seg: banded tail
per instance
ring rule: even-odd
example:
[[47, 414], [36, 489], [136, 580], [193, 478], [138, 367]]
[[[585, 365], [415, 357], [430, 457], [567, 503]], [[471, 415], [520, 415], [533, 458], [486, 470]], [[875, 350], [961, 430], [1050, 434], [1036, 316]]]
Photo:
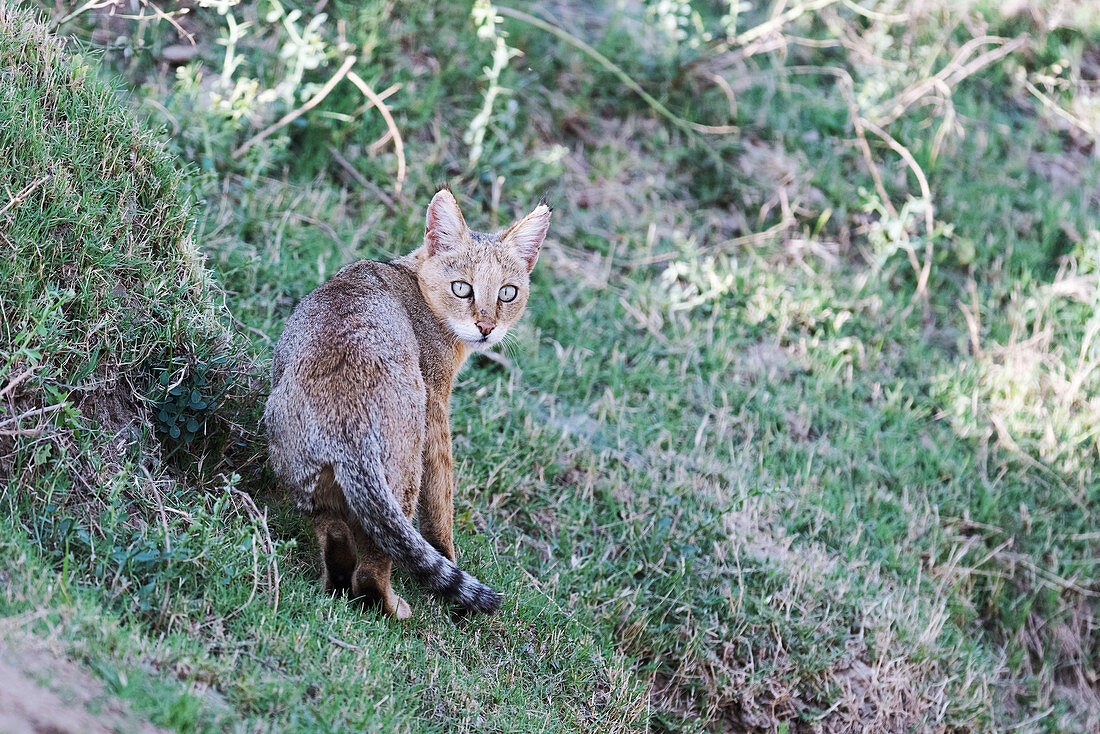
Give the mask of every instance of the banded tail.
[[354, 464], [345, 462], [333, 463], [334, 475], [343, 492], [349, 507], [373, 541], [399, 566], [407, 571], [433, 594], [453, 601], [471, 611], [491, 614], [499, 608], [502, 598], [500, 594], [482, 583], [444, 556], [423, 537], [404, 514], [387, 484], [381, 462], [376, 452], [365, 450]]

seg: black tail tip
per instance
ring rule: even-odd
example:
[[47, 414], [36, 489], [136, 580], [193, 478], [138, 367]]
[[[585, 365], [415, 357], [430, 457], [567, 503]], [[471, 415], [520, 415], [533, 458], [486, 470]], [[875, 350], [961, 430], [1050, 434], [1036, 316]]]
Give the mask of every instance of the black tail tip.
[[502, 601], [501, 594], [482, 583], [472, 576], [458, 568], [452, 565], [449, 573], [440, 578], [431, 579], [438, 584], [434, 586], [433, 591], [440, 596], [451, 600], [467, 611], [486, 614], [492, 614], [498, 610]]
[[464, 602], [463, 607], [471, 611], [488, 615], [492, 615], [500, 608], [503, 598], [501, 594], [493, 590], [488, 587], [482, 586], [473, 596]]
[[499, 610], [503, 600], [503, 595], [495, 591], [489, 590], [489, 599], [486, 604], [485, 609], [485, 613], [490, 615]]

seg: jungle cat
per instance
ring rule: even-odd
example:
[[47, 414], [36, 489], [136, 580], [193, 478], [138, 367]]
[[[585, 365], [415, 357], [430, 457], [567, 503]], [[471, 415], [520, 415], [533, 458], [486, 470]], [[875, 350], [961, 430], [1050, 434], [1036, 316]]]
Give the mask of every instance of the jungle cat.
[[[551, 208], [542, 203], [504, 232], [490, 234], [469, 230], [450, 190], [436, 192], [427, 210], [424, 243], [408, 255], [389, 262], [360, 261], [347, 266], [299, 302], [275, 348], [271, 392], [264, 413], [272, 465], [278, 480], [301, 509], [311, 514], [322, 554], [325, 590], [350, 593], [402, 620], [410, 616], [410, 606], [393, 591], [390, 579], [392, 562], [405, 569], [431, 592], [472, 611], [492, 613], [500, 606], [501, 595], [456, 566], [453, 539], [453, 467], [448, 409], [454, 376], [470, 353], [496, 346], [525, 311], [530, 276], [549, 226]], [[410, 520], [419, 511], [419, 532]]]

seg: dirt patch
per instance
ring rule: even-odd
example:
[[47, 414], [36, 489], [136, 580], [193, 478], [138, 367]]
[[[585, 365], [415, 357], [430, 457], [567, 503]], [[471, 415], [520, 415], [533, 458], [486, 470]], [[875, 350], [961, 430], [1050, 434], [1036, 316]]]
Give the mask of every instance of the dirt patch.
[[102, 681], [94, 677], [73, 661], [49, 648], [46, 643], [38, 639], [12, 637], [0, 640], [0, 730], [6, 734], [110, 734], [114, 732], [136, 732], [142, 734], [156, 734], [165, 731], [134, 715], [125, 702], [109, 694]]

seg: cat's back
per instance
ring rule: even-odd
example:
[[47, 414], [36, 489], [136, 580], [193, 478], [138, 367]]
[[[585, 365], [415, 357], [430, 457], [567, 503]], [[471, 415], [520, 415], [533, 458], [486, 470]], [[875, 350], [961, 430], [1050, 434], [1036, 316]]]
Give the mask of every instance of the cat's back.
[[403, 267], [369, 261], [350, 264], [303, 299], [292, 314], [276, 346], [271, 391], [264, 412], [271, 464], [292, 498], [302, 509], [310, 509], [318, 471], [325, 465], [358, 457], [366, 442], [385, 445], [387, 479], [397, 487], [411, 484], [412, 459], [420, 455], [427, 391], [415, 322], [420, 318], [422, 297], [414, 275]]
[[407, 268], [373, 261], [360, 261], [347, 266], [304, 298], [290, 317], [276, 347], [273, 368], [272, 392], [293, 391], [318, 406], [333, 405], [338, 408], [342, 402], [386, 386], [391, 391], [402, 389], [422, 389], [423, 379], [419, 372], [420, 348], [414, 321], [419, 321], [423, 300], [414, 275]]

